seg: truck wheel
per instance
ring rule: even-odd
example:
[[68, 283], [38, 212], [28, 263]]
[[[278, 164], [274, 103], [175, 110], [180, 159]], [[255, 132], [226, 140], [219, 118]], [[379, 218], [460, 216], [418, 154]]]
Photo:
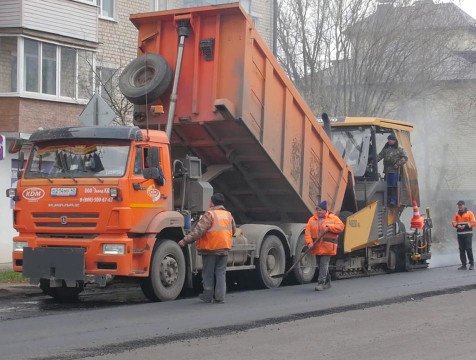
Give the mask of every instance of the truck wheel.
[[267, 288], [275, 288], [279, 286], [283, 279], [281, 278], [272, 278], [273, 275], [283, 274], [285, 270], [286, 258], [284, 248], [282, 243], [278, 237], [274, 235], [267, 235], [264, 239], [261, 245], [260, 254], [257, 265], [258, 284], [262, 287]]
[[141, 281], [141, 287], [145, 296], [152, 301], [167, 301], [176, 299], [182, 290], [184, 285], [186, 268], [184, 255], [180, 247], [175, 241], [169, 240], [162, 240], [155, 248], [152, 257], [149, 276]]
[[50, 287], [49, 280], [47, 279], [40, 279], [40, 288], [44, 294], [52, 297], [56, 300], [60, 302], [74, 302], [78, 301], [79, 292], [80, 294], [84, 289], [84, 284], [79, 282], [77, 287], [66, 287], [66, 283], [65, 285], [64, 282], [62, 287]]
[[146, 103], [146, 98], [149, 103], [157, 99], [166, 91], [170, 84], [172, 77], [172, 70], [166, 60], [161, 56], [157, 54], [148, 53], [137, 58], [130, 62], [123, 71], [119, 79], [119, 86], [122, 93], [132, 104], [142, 105]]
[[[316, 270], [316, 265], [317, 261], [315, 256], [309, 252], [302, 260], [300, 264], [294, 268], [293, 273], [298, 283], [303, 284], [311, 282], [315, 274]], [[305, 244], [304, 235], [302, 234], [299, 238], [297, 242], [296, 247], [295, 254], [293, 258], [293, 265], [297, 260], [307, 248], [307, 245]]]

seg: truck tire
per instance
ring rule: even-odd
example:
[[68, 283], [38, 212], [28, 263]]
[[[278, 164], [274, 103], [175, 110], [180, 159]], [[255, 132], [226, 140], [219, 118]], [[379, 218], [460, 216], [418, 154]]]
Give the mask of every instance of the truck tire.
[[137, 58], [130, 62], [123, 71], [119, 79], [119, 86], [122, 93], [132, 104], [140, 105], [152, 102], [159, 98], [165, 92], [169, 86], [172, 78], [172, 69], [164, 58], [157, 54], [148, 53]]
[[169, 240], [163, 240], [155, 246], [152, 257], [150, 269], [148, 277], [141, 280], [141, 288], [145, 296], [152, 301], [167, 301], [176, 299], [182, 290], [185, 282], [185, 277], [186, 267], [184, 254], [179, 246], [175, 241]]
[[256, 267], [258, 281], [258, 285], [263, 288], [275, 288], [279, 286], [283, 279], [281, 278], [272, 278], [273, 275], [283, 274], [285, 270], [286, 260], [285, 250], [282, 243], [278, 237], [274, 235], [267, 235], [264, 239], [261, 245], [259, 258]]
[[79, 293], [81, 293], [84, 289], [84, 285], [80, 282], [77, 287], [66, 287], [66, 283], [65, 285], [64, 282], [62, 287], [50, 287], [49, 280], [47, 279], [40, 279], [40, 288], [44, 294], [52, 297], [59, 302], [65, 302], [65, 303], [78, 301], [79, 297]]
[[[294, 276], [298, 283], [303, 284], [310, 283], [314, 277], [316, 270], [316, 265], [317, 263], [316, 256], [308, 252], [308, 254], [301, 260], [301, 264], [295, 267], [293, 271]], [[307, 248], [304, 238], [304, 234], [301, 234], [296, 244], [295, 254], [293, 258], [293, 265], [297, 260]]]

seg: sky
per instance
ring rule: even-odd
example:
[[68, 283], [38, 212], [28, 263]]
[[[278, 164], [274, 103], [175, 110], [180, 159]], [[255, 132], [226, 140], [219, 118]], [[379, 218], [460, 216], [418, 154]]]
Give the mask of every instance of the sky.
[[455, 0], [454, 3], [455, 3], [463, 9], [463, 10], [474, 18], [476, 19], [476, 0]]

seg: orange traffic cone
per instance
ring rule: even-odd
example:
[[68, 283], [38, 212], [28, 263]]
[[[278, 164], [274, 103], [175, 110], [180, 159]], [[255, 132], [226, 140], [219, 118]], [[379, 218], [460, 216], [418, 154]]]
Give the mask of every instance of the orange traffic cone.
[[411, 229], [422, 229], [424, 226], [424, 219], [420, 214], [416, 201], [413, 201], [413, 217], [411, 220]]

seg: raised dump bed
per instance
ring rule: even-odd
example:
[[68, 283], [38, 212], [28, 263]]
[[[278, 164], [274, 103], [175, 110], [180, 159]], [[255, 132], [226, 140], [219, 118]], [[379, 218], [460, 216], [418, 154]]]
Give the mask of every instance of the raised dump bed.
[[[139, 44], [138, 55], [153, 53], [161, 55], [175, 71], [178, 43], [178, 25], [190, 21], [190, 33], [185, 43], [171, 143], [174, 158], [181, 158], [186, 152], [200, 156], [204, 165], [232, 165], [232, 169], [222, 172], [210, 182], [216, 190], [226, 194], [228, 207], [239, 222], [306, 222], [318, 202], [326, 199], [334, 211], [340, 210], [348, 183], [353, 177], [349, 168], [316, 120], [313, 114], [254, 27], [251, 19], [238, 4], [183, 9], [134, 15], [130, 18], [139, 31]], [[148, 122], [151, 128], [164, 127], [167, 115], [149, 116]], [[162, 104], [166, 115], [169, 107], [171, 88], [160, 99], [148, 105]], [[134, 123], [144, 128], [146, 120], [142, 119]]]

